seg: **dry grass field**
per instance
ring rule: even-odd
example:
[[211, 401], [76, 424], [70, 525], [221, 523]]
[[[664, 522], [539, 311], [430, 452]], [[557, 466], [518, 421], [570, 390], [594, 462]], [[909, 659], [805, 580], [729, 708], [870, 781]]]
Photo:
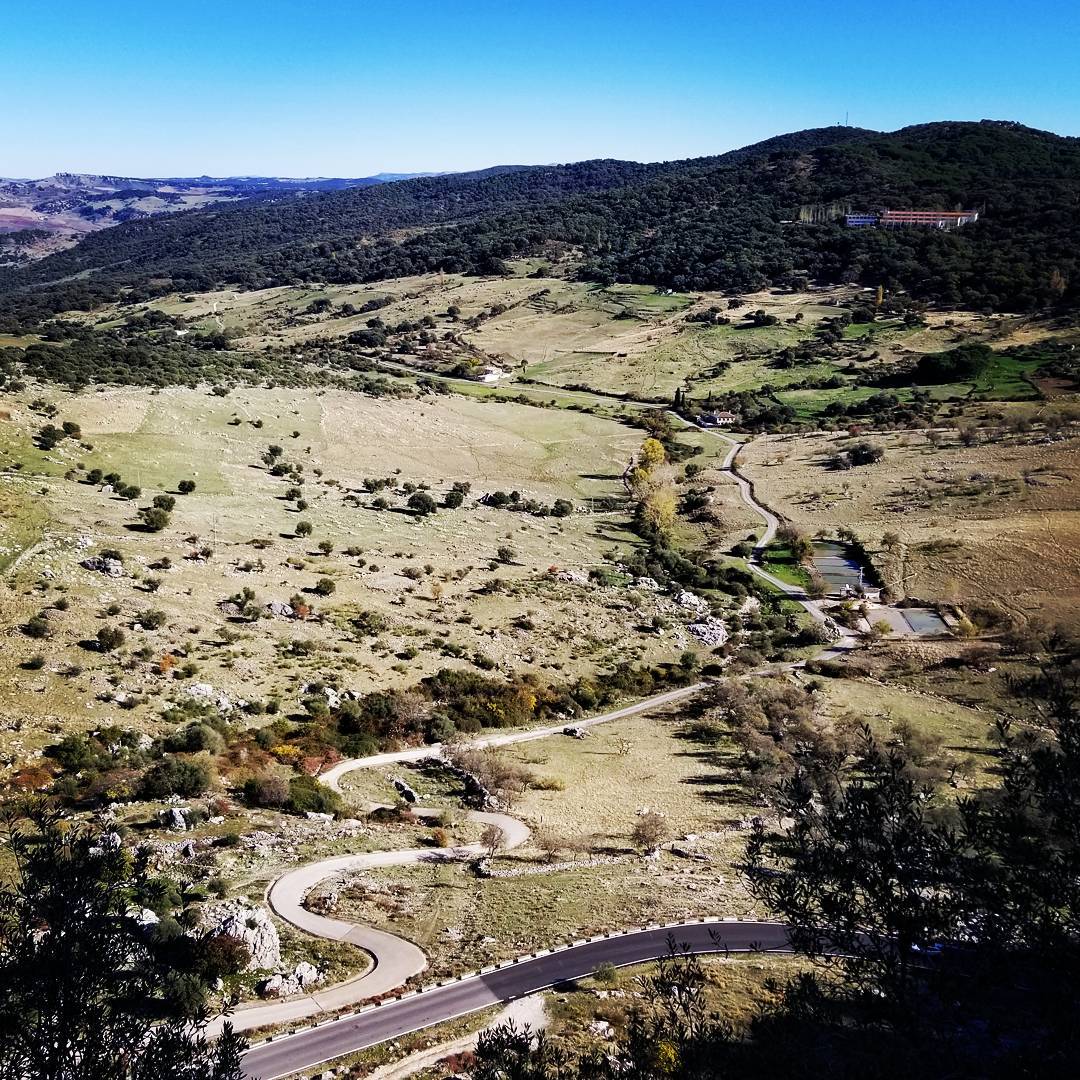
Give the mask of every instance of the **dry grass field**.
[[[69, 439], [48, 453], [32, 448], [31, 434], [44, 420], [14, 398], [0, 434], [8, 468], [0, 478], [0, 497], [9, 508], [0, 542], [8, 571], [4, 594], [3, 722], [16, 733], [5, 750], [16, 757], [67, 725], [94, 725], [114, 716], [117, 693], [145, 700], [124, 718], [151, 724], [164, 699], [182, 692], [184, 686], [155, 672], [161, 653], [183, 645], [197, 681], [211, 684], [231, 697], [294, 700], [302, 683], [332, 668], [355, 690], [412, 683], [435, 669], [483, 663], [503, 672], [530, 670], [556, 680], [611, 664], [676, 657], [688, 640], [679, 632], [664, 639], [637, 630], [657, 611], [673, 614], [671, 600], [644, 591], [600, 587], [583, 579], [609, 555], [639, 543], [626, 529], [626, 510], [594, 509], [623, 490], [618, 477], [642, 435], [628, 427], [581, 413], [453, 397], [385, 401], [339, 392], [237, 391], [225, 398], [188, 390], [117, 390], [55, 399], [62, 418], [80, 423], [88, 452]], [[322, 620], [230, 620], [217, 605], [247, 587], [260, 605], [303, 595]], [[568, 518], [542, 517], [479, 505], [478, 497], [493, 490], [516, 490], [547, 505], [562, 497], [575, 505]], [[136, 508], [185, 479], [196, 481], [194, 494], [179, 495], [169, 528], [154, 534], [137, 528]], [[455, 480], [472, 484], [462, 507], [419, 518], [407, 511], [404, 484], [426, 485], [439, 502]], [[143, 491], [133, 503], [64, 475], [77, 464], [120, 474]], [[305, 510], [283, 497], [293, 481], [272, 477], [259, 457], [271, 443], [283, 447], [283, 459], [303, 467]], [[148, 657], [128, 663], [82, 646], [105, 622], [125, 627], [129, 648]], [[81, 559], [111, 547], [123, 554], [128, 574], [116, 579], [78, 566]], [[364, 478], [391, 478], [386, 510], [374, 509]], [[33, 639], [18, 629], [44, 608], [50, 623], [47, 639]], [[158, 630], [139, 628], [138, 613], [153, 607], [167, 617]], [[285, 655], [297, 640], [311, 642], [309, 656]], [[334, 583], [331, 597], [312, 592], [322, 577]], [[312, 523], [311, 536], [295, 535], [300, 520]]]
[[529, 789], [514, 806], [514, 813], [537, 829], [568, 839], [587, 839], [599, 846], [631, 846], [631, 835], [639, 810], [663, 814], [671, 836], [716, 831], [748, 812], [737, 791], [732, 789], [732, 776], [715, 765], [699, 745], [680, 737], [681, 721], [678, 713], [633, 717], [594, 728], [587, 739], [553, 738], [511, 747], [501, 751], [545, 778], [557, 779], [564, 789], [555, 791]]
[[847, 471], [829, 469], [829, 457], [855, 440], [843, 434], [763, 437], [751, 441], [740, 453], [741, 468], [754, 482], [771, 508], [812, 533], [846, 526], [855, 530], [874, 551], [885, 533], [896, 532], [902, 541], [902, 558], [885, 559], [887, 583], [914, 598], [999, 605], [1022, 617], [1041, 613], [1052, 618], [1073, 618], [1074, 599], [1080, 587], [1080, 562], [1076, 542], [1080, 532], [1080, 444], [1075, 437], [1049, 443], [1041, 437], [1003, 435], [980, 445], [962, 446], [954, 433], [943, 433], [936, 447], [921, 432], [877, 434], [870, 438], [886, 450], [882, 461]]

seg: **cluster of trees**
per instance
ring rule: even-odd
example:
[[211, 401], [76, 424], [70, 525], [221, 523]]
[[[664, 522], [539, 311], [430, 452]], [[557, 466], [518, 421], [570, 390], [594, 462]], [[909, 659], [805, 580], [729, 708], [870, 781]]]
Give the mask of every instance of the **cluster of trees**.
[[78, 441], [81, 437], [81, 426], [73, 421], [64, 421], [60, 427], [50, 423], [45, 425], [37, 432], [35, 442], [39, 449], [49, 452], [65, 439], [70, 438]]
[[288, 372], [282, 364], [268, 362], [265, 358], [228, 352], [209, 354], [184, 343], [150, 339], [119, 340], [112, 334], [101, 332], [87, 337], [73, 339], [63, 344], [34, 343], [25, 347], [0, 350], [0, 365], [10, 375], [16, 374], [63, 384], [77, 391], [94, 384], [140, 385], [160, 387], [174, 385], [194, 386], [200, 383], [228, 381], [254, 382], [268, 380], [288, 381]]
[[908, 400], [901, 400], [897, 395], [886, 392], [878, 392], [861, 399], [848, 402], [836, 401], [828, 403], [821, 412], [821, 416], [838, 420], [847, 420], [874, 427], [889, 428], [925, 426], [934, 415], [937, 405], [926, 392], [916, 389]]
[[[627, 570], [636, 577], [651, 577], [662, 585], [678, 585], [695, 590], [714, 590], [735, 596], [743, 596], [756, 589], [753, 577], [712, 554], [680, 549], [673, 541], [673, 532], [680, 506], [698, 514], [701, 508], [692, 489], [681, 496], [676, 483], [677, 471], [672, 462], [685, 452], [665, 424], [666, 418], [653, 418], [655, 432], [644, 440], [640, 449], [624, 473], [624, 481], [634, 505], [633, 529], [647, 542], [647, 548], [621, 554], [620, 558]], [[686, 471], [687, 477], [696, 474], [691, 462]]]
[[675, 469], [669, 465], [666, 447], [658, 438], [651, 436], [644, 440], [635, 458], [625, 471], [625, 483], [634, 502], [635, 521], [639, 530], [646, 533], [658, 542], [664, 542], [669, 538], [677, 516], [679, 500], [675, 484]]
[[860, 726], [857, 720], [846, 716], [826, 725], [817, 718], [812, 690], [785, 682], [762, 680], [749, 683], [730, 680], [714, 685], [693, 707], [706, 718], [692, 723], [687, 733], [700, 741], [713, 742], [729, 736], [737, 747], [738, 765], [744, 786], [760, 801], [772, 798], [781, 784], [799, 772], [818, 777], [835, 773], [850, 759], [858, 744]]
[[338, 794], [308, 775], [303, 774], [286, 779], [276, 774], [249, 778], [245, 781], [243, 792], [246, 802], [250, 805], [300, 814], [311, 812], [322, 813], [336, 813], [341, 809], [342, 801]]
[[208, 350], [201, 338], [164, 338], [152, 332], [124, 332], [79, 327], [74, 331], [51, 322], [41, 327], [48, 340], [0, 349], [0, 385], [15, 390], [23, 385], [27, 377], [63, 384], [77, 391], [93, 385], [188, 386], [210, 383], [222, 389], [233, 384], [302, 386], [331, 384], [377, 397], [409, 396], [411, 389], [383, 378], [350, 373], [371, 366], [350, 351], [330, 348], [318, 350], [271, 349], [259, 353], [230, 350], [224, 338]]
[[[278, 718], [256, 729], [225, 729], [224, 757], [231, 760], [241, 749], [249, 759], [270, 753], [284, 763], [325, 762], [339, 755], [362, 756], [404, 744], [452, 741], [458, 732], [472, 734], [487, 728], [527, 726], [541, 721], [554, 722], [585, 709], [596, 709], [626, 696], [647, 696], [668, 686], [683, 685], [694, 676], [693, 668], [677, 665], [649, 668], [627, 665], [596, 680], [583, 679], [567, 685], [546, 685], [530, 674], [502, 677], [469, 670], [442, 669], [408, 689], [375, 691], [363, 695], [328, 698], [323, 682], [310, 683], [301, 714]], [[289, 810], [299, 805], [296, 798], [315, 799], [318, 792], [291, 788], [279, 805]]]
[[213, 757], [221, 751], [232, 734], [230, 727], [214, 709], [190, 702], [179, 713], [189, 721], [174, 732], [153, 741], [145, 739], [136, 732], [112, 725], [87, 733], [71, 733], [45, 750], [45, 757], [55, 764], [58, 774], [51, 787], [52, 794], [68, 802], [93, 804], [103, 799], [112, 800], [135, 798], [158, 800], [174, 795], [187, 798], [205, 793], [214, 781]]
[[480, 500], [484, 505], [526, 513], [536, 516], [552, 516], [558, 518], [566, 517], [573, 513], [574, 506], [571, 501], [561, 498], [557, 499], [551, 504], [542, 503], [538, 499], [524, 498], [517, 489], [507, 493], [501, 489], [484, 495]]
[[773, 389], [765, 387], [758, 390], [723, 393], [709, 392], [707, 396], [691, 400], [685, 397], [682, 402], [683, 411], [690, 416], [702, 411], [714, 412], [718, 410], [731, 411], [739, 417], [738, 426], [740, 430], [754, 432], [778, 430], [793, 424], [798, 417], [794, 408], [778, 400]]
[[881, 445], [867, 440], [859, 440], [832, 455], [829, 459], [829, 466], [836, 470], [845, 471], [855, 467], [876, 463], [884, 458], [885, 450]]
[[[119, 225], [23, 270], [0, 271], [0, 329], [34, 328], [55, 311], [89, 307], [124, 290], [134, 301], [175, 288], [201, 290], [225, 283], [261, 287], [310, 281], [355, 282], [434, 271], [502, 274], [506, 259], [543, 252], [550, 245], [573, 246], [586, 254], [583, 277], [601, 282], [632, 281], [689, 291], [708, 289], [754, 291], [769, 286], [853, 281], [906, 289], [919, 298], [980, 309], [1019, 310], [1075, 304], [1080, 293], [1080, 217], [1073, 197], [1080, 156], [1074, 141], [1010, 124], [933, 123], [888, 134], [827, 128], [785, 136], [723, 157], [650, 165], [603, 161], [465, 177], [426, 178], [366, 189], [183, 213]], [[895, 206], [979, 206], [981, 221], [958, 231], [847, 229], [835, 219], [792, 224], [802, 206], [847, 203]], [[403, 241], [390, 234], [408, 228]]]

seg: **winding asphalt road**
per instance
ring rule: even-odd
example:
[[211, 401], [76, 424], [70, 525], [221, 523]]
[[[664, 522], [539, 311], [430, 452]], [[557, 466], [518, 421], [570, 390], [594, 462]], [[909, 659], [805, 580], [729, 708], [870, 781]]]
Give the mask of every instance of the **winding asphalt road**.
[[[356, 977], [316, 991], [269, 1002], [250, 1002], [238, 1006], [228, 1018], [236, 1031], [292, 1022], [336, 1011], [393, 991], [427, 968], [426, 954], [409, 940], [378, 929], [316, 914], [304, 907], [304, 898], [320, 883], [347, 871], [441, 861], [464, 861], [484, 853], [481, 845], [465, 845], [454, 848], [424, 848], [363, 853], [330, 858], [301, 866], [272, 881], [267, 893], [268, 904], [279, 917], [306, 933], [331, 940], [349, 942], [369, 954], [373, 966]], [[342, 761], [319, 777], [320, 781], [340, 793], [340, 779], [349, 772], [440, 756], [441, 743], [419, 748]], [[706, 684], [697, 682], [574, 724], [586, 728], [662, 707], [702, 690]], [[486, 825], [495, 825], [502, 833], [503, 850], [519, 847], [531, 834], [524, 822], [504, 814], [471, 811], [467, 819]], [[565, 724], [487, 738], [468, 744], [472, 748], [503, 746], [562, 734]], [[439, 810], [416, 808], [419, 817], [436, 817]], [[209, 1028], [213, 1034], [222, 1028], [220, 1019]]]
[[714, 921], [685, 923], [598, 938], [557, 951], [528, 958], [408, 996], [252, 1047], [242, 1061], [246, 1077], [274, 1080], [423, 1028], [559, 984], [591, 975], [602, 963], [620, 967], [654, 960], [668, 953], [671, 939], [695, 953], [769, 951], [790, 952], [787, 928], [773, 922]]
[[[603, 962], [623, 966], [655, 959], [667, 953], [671, 937], [695, 952], [788, 950], [787, 929], [776, 923], [711, 920], [612, 935], [503, 966], [258, 1045], [245, 1054], [244, 1069], [249, 1077], [272, 1080], [413, 1031], [591, 973]], [[238, 1031], [304, 1019], [340, 1009], [393, 991], [427, 968], [426, 954], [411, 942], [375, 928], [319, 915], [304, 908], [303, 899], [320, 882], [349, 870], [471, 858], [482, 852], [479, 844], [453, 848], [388, 851], [341, 856], [298, 867], [272, 882], [266, 898], [277, 915], [309, 934], [356, 945], [371, 955], [374, 967], [355, 978], [320, 991], [275, 1002], [243, 1005], [229, 1018]], [[730, 445], [720, 469], [738, 485], [743, 502], [762, 518], [764, 527], [748, 565], [752, 571], [802, 604], [815, 619], [832, 624], [819, 602], [809, 599], [801, 589], [778, 580], [760, 566], [761, 554], [775, 536], [780, 519], [755, 500], [751, 483], [733, 467], [741, 443], [717, 431], [709, 432]], [[412, 762], [441, 754], [441, 744], [342, 761], [320, 777], [321, 782], [340, 793], [340, 778], [354, 770]], [[698, 682], [574, 724], [586, 728], [665, 706], [702, 690], [709, 684]], [[506, 815], [471, 812], [469, 818], [501, 829], [505, 848], [517, 847], [528, 839], [529, 830], [523, 823]], [[472, 748], [505, 746], [561, 734], [565, 724], [476, 740]], [[840, 654], [853, 646], [856, 639], [845, 633], [823, 656]], [[437, 811], [419, 810], [420, 815], [435, 815]]]

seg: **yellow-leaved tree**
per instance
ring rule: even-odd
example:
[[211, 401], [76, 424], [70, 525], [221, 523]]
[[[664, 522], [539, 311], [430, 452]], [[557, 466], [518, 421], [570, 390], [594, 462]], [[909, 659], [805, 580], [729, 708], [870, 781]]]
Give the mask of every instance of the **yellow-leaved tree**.
[[677, 496], [673, 485], [665, 484], [655, 487], [647, 492], [641, 501], [641, 514], [644, 521], [663, 537], [669, 535], [675, 523], [677, 506]]
[[639, 452], [638, 462], [639, 466], [647, 471], [651, 471], [666, 461], [666, 453], [663, 446], [657, 439], [650, 437], [645, 439]]

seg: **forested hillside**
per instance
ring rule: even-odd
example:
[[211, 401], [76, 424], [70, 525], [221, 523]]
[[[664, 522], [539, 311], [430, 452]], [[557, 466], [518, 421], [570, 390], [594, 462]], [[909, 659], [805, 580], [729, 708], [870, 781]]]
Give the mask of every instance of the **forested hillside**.
[[[392, 185], [199, 211], [120, 226], [1, 280], [0, 325], [23, 330], [61, 309], [91, 306], [126, 289], [138, 297], [176, 289], [193, 290], [228, 284], [254, 288], [305, 281], [358, 282], [432, 271], [498, 274], [507, 258], [544, 253], [553, 243], [578, 253], [580, 275], [602, 282], [631, 281], [679, 289], [749, 290], [803, 282], [883, 284], [938, 303], [999, 310], [1023, 310], [1075, 303], [1080, 290], [1080, 141], [1007, 123], [932, 123], [887, 134], [838, 127], [795, 133], [719, 157], [648, 165], [611, 161], [419, 179]], [[981, 221], [957, 232], [848, 230], [835, 215], [844, 207], [980, 208]]]

